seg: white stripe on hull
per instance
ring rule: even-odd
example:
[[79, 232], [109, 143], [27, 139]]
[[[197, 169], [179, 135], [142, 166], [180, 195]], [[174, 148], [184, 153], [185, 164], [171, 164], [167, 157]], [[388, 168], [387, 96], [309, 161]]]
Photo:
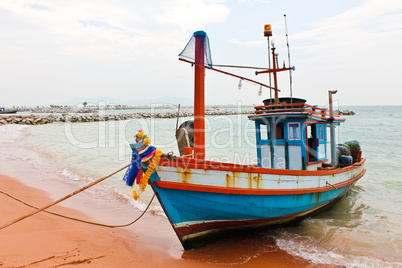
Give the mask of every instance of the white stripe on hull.
[[312, 175], [308, 176], [294, 175], [286, 175], [268, 174], [241, 172], [237, 172], [218, 170], [210, 170], [174, 167], [162, 166], [158, 166], [157, 171], [161, 181], [191, 184], [207, 186], [229, 187], [233, 188], [277, 190], [290, 189], [301, 189], [308, 188], [325, 187], [328, 183], [332, 185], [346, 181], [358, 175], [363, 170], [363, 166], [357, 167], [351, 170], [336, 174], [328, 175]]

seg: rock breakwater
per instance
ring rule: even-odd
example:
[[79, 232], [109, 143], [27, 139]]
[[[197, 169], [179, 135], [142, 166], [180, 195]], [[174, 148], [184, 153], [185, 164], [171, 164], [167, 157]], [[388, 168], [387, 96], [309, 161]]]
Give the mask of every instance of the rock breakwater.
[[[0, 116], [0, 125], [13, 124], [34, 125], [38, 125], [61, 122], [69, 122], [73, 123], [88, 122], [111, 121], [127, 120], [147, 118], [176, 118], [178, 114], [173, 112], [157, 113], [148, 113], [130, 113], [98, 114], [67, 114], [57, 115], [53, 114], [47, 115], [9, 115]], [[254, 114], [254, 110], [211, 110], [204, 113], [208, 116], [221, 115], [250, 114]], [[193, 112], [180, 112], [180, 117], [190, 117], [194, 115]]]
[[350, 110], [340, 110], [339, 113], [341, 115], [355, 115], [355, 112], [354, 112]]

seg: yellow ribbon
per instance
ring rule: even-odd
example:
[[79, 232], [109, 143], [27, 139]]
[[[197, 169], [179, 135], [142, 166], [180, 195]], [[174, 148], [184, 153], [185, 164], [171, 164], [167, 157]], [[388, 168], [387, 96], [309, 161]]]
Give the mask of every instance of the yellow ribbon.
[[[150, 164], [147, 169], [144, 175], [141, 179], [139, 185], [142, 193], [143, 192], [144, 192], [146, 187], [147, 187], [149, 179], [157, 165], [162, 155], [162, 151], [158, 149], [156, 149], [155, 153], [152, 159]], [[133, 190], [133, 197], [136, 201], [139, 197], [140, 199], [140, 195], [135, 192], [137, 191]]]

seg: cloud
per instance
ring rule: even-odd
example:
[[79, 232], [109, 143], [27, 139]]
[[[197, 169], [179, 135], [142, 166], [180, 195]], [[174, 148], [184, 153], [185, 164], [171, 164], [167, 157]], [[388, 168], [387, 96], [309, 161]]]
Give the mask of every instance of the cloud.
[[39, 4], [31, 3], [32, 4], [27, 4], [27, 6], [31, 9], [36, 10], [47, 11], [51, 11], [51, 9], [43, 5]]
[[[402, 8], [402, 2], [391, 0], [370, 0], [359, 6], [337, 15], [309, 25], [313, 29], [292, 35], [292, 51], [297, 64], [300, 68], [294, 73], [298, 77], [293, 81], [300, 82], [300, 88], [306, 87], [311, 84], [310, 89], [316, 91], [324, 87], [339, 88], [347, 96], [349, 104], [363, 103], [370, 104], [390, 104], [388, 96], [395, 96], [395, 100], [401, 97], [401, 93], [394, 91], [399, 82], [393, 71], [399, 68], [399, 63], [402, 59], [402, 21], [399, 12]], [[378, 94], [379, 88], [382, 94]]]
[[[134, 56], [147, 43], [152, 42], [149, 33], [143, 31], [142, 24], [145, 18], [140, 13], [141, 9], [132, 9], [126, 7], [123, 2], [114, 3], [113, 1], [99, 2], [95, 4], [89, 2], [73, 1], [61, 1], [37, 0], [34, 2], [17, 0], [13, 1], [4, 0], [0, 2], [0, 7], [13, 13], [17, 16], [18, 20], [35, 27], [35, 31], [26, 34], [32, 38], [28, 41], [35, 44], [43, 43], [44, 46], [48, 46], [52, 43], [57, 43], [57, 49], [59, 54], [79, 56], [83, 58], [93, 58], [123, 59], [128, 57], [129, 50]], [[19, 29], [14, 34], [17, 38], [21, 38], [25, 29]], [[47, 42], [45, 44], [44, 36]], [[50, 12], [42, 12], [46, 10]]]
[[[352, 9], [338, 15], [310, 25], [314, 29], [293, 35], [291, 40], [309, 40], [309, 44], [303, 48], [308, 54], [318, 50], [326, 49], [333, 49], [334, 51], [345, 50], [343, 51], [358, 50], [376, 47], [381, 40], [393, 40], [400, 44], [401, 41], [399, 37], [402, 32], [402, 22], [400, 18], [400, 12], [402, 8], [402, 2], [393, 0], [371, 0], [360, 6]], [[313, 41], [316, 45], [312, 46]]]
[[[40, 26], [62, 37], [78, 37], [76, 36], [91, 34], [85, 27], [87, 26], [106, 27], [120, 30], [128, 28], [128, 25], [133, 25], [140, 17], [135, 10], [128, 10], [117, 5], [100, 3], [92, 4], [84, 2], [68, 1], [60, 1], [38, 0], [34, 3], [25, 3], [29, 1], [14, 0], [16, 1], [5, 0], [0, 3], [0, 7], [8, 10], [18, 15], [21, 19], [33, 24]], [[38, 12], [43, 10], [51, 11], [46, 13]]]
[[224, 4], [224, 1], [218, 0], [175, 0], [173, 1], [165, 1], [162, 10], [156, 13], [154, 17], [158, 20], [160, 24], [169, 24], [186, 31], [190, 30], [194, 32], [194, 29], [201, 28], [210, 23], [222, 22], [226, 19], [230, 12], [229, 7]]
[[271, 0], [239, 0], [239, 2], [244, 2], [242, 3], [247, 2], [254, 2], [268, 4], [272, 3]]
[[260, 47], [266, 44], [266, 40], [262, 40], [246, 41], [240, 41], [236, 39], [230, 39], [228, 42], [241, 46], [248, 47]]
[[[0, 8], [8, 9], [27, 22], [42, 28], [43, 32], [48, 32], [55, 39], [64, 40], [59, 50], [65, 53], [81, 53], [81, 57], [112, 57], [123, 59], [139, 53], [143, 54], [148, 52], [153, 53], [151, 47], [164, 46], [165, 50], [159, 52], [164, 54], [169, 44], [177, 44], [179, 37], [187, 38], [190, 30], [204, 27], [208, 24], [225, 20], [231, 10], [221, 0], [197, 0], [187, 1], [183, 0], [150, 2], [136, 1], [106, 1], [94, 3], [83, 1], [62, 1], [40, 0], [31, 1], [15, 0], [5, 0], [0, 3]], [[109, 53], [104, 50], [108, 47], [110, 48]], [[45, 13], [39, 12], [44, 10], [50, 11]], [[184, 42], [180, 39], [179, 43]]]
[[[1, 0], [0, 8], [7, 16], [2, 19], [7, 26], [0, 36], [1, 51], [0, 55], [4, 63], [0, 70], [7, 78], [1, 81], [1, 87], [10, 88], [16, 94], [10, 94], [6, 100], [12, 103], [34, 103], [31, 91], [44, 98], [40, 102], [55, 101], [77, 95], [91, 96], [112, 94], [122, 96], [132, 96], [136, 91], [132, 89], [147, 88], [147, 94], [153, 94], [151, 89], [159, 90], [166, 87], [159, 81], [167, 81], [177, 76], [176, 72], [181, 68], [187, 70], [188, 66], [177, 61], [177, 55], [186, 44], [190, 33], [209, 24], [224, 21], [230, 12], [224, 1], [211, 0], [173, 1], [105, 0], [94, 2], [82, 0], [54, 1], [49, 0]], [[177, 91], [182, 80], [170, 83], [176, 85], [170, 92]], [[191, 76], [185, 79], [191, 80]]]
[[96, 20], [78, 20], [78, 22], [82, 24], [85, 27], [101, 27], [113, 29], [120, 30], [122, 30], [122, 28], [115, 26], [113, 26], [108, 23], [104, 21]]

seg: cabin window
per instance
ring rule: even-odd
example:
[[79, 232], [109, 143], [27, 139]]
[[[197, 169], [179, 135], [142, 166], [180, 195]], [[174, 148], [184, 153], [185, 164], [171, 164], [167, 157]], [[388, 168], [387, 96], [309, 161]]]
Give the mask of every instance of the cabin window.
[[308, 146], [309, 162], [313, 162], [317, 160], [317, 153], [318, 155], [315, 135], [316, 131], [316, 126], [314, 123], [313, 125], [309, 125], [307, 126], [308, 140]]
[[311, 138], [313, 138], [313, 135], [312, 126], [310, 125], [307, 126], [307, 132], [309, 140]]
[[268, 130], [268, 126], [265, 124], [260, 124], [260, 140], [267, 140], [269, 139]]
[[325, 126], [319, 126], [318, 129], [318, 134], [319, 138], [318, 136], [319, 139], [324, 141], [325, 139], [326, 141], [325, 134]]
[[288, 123], [288, 138], [293, 140], [297, 140], [301, 138], [301, 132], [300, 123], [298, 122]]
[[274, 134], [275, 133], [274, 139], [278, 140], [280, 139], [284, 139], [284, 124], [282, 123], [276, 123], [275, 126]]

